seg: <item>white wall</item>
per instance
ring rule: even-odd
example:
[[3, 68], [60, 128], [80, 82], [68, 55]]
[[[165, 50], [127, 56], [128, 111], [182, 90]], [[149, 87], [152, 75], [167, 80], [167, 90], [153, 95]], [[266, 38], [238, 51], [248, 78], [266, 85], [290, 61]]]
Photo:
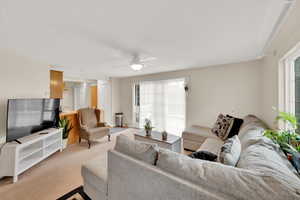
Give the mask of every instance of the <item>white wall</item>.
[[62, 99], [61, 104], [63, 112], [72, 111], [74, 110], [74, 102], [75, 98], [74, 97], [74, 84], [71, 82], [65, 82], [65, 84], [63, 94], [63, 101]]
[[112, 112], [112, 87], [111, 80], [99, 80], [97, 81], [98, 93], [98, 106], [99, 108], [104, 110], [104, 112], [103, 119], [101, 115], [101, 121], [108, 123], [109, 125], [113, 125]]
[[279, 60], [291, 49], [298, 43], [300, 42], [300, 1], [295, 1], [295, 4], [288, 17], [286, 18], [285, 23], [281, 26], [280, 30], [276, 36], [267, 50], [267, 54], [264, 59], [264, 63], [262, 71], [263, 73], [262, 85], [263, 87], [263, 100], [262, 104], [263, 112], [263, 118], [269, 125], [273, 125], [274, 120], [277, 114], [272, 108], [273, 106], [278, 108], [278, 93], [279, 89], [278, 84], [278, 80]]
[[196, 124], [210, 126], [214, 123], [219, 113], [227, 113], [242, 117], [248, 114], [254, 114], [260, 117], [262, 116], [261, 103], [261, 82], [262, 76], [261, 71], [262, 63], [261, 59], [256, 61], [253, 61], [236, 64], [213, 66], [202, 68], [172, 72], [162, 73], [150, 75], [126, 78], [120, 79], [120, 95], [121, 99], [120, 103], [121, 107], [121, 111], [125, 113], [125, 121], [131, 125], [132, 121], [132, 85], [136, 82], [142, 80], [169, 79], [167, 78], [186, 77], [189, 79], [189, 85], [190, 91], [187, 100], [187, 125]]
[[18, 55], [14, 52], [8, 50], [0, 49], [0, 108], [0, 136], [5, 136], [6, 132], [6, 113], [7, 99], [12, 98], [42, 98], [49, 97], [50, 90], [49, 86], [50, 80], [49, 70], [47, 64], [39, 63]]
[[112, 124], [114, 127], [115, 123], [115, 113], [121, 112], [121, 103], [120, 103], [122, 100], [120, 94], [120, 79], [118, 78], [113, 78], [111, 79], [112, 89]]

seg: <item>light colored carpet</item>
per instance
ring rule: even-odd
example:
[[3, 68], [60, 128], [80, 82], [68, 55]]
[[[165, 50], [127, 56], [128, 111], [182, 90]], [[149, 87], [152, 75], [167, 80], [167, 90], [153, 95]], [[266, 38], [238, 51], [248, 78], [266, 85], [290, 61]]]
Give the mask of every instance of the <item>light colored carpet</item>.
[[125, 130], [128, 128], [112, 127], [114, 128], [110, 128], [110, 134], [114, 134]]
[[106, 159], [107, 153], [108, 150], [114, 147], [116, 135], [125, 134], [132, 137], [136, 129], [128, 129], [112, 135], [112, 139], [109, 143], [106, 137], [96, 142], [92, 143], [91, 149], [88, 149], [87, 143], [84, 141], [80, 144], [71, 145], [62, 152], [57, 152], [52, 156], [20, 175], [18, 183], [12, 184], [12, 178], [8, 177], [0, 180], [0, 200], [54, 200], [60, 197], [83, 184], [80, 171], [82, 164], [96, 156], [100, 156]]

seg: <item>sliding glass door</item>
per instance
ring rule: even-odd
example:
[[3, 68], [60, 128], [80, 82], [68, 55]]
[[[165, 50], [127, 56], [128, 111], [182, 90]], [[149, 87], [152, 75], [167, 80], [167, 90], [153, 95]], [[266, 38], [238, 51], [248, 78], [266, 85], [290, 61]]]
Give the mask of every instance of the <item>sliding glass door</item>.
[[155, 130], [159, 131], [163, 131], [165, 130], [170, 133], [180, 136], [185, 127], [186, 97], [184, 88], [185, 84], [185, 79], [169, 79], [171, 80], [149, 81], [140, 82], [138, 88], [139, 92], [135, 91], [136, 95], [138, 104], [139, 115], [138, 119], [140, 128], [143, 128], [146, 117], [151, 120]]

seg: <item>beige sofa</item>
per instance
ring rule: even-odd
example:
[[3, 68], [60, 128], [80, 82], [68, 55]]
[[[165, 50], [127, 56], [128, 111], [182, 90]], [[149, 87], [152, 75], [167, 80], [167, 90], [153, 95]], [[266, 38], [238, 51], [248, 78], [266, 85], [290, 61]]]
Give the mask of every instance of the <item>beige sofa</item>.
[[[117, 138], [121, 141], [117, 145], [116, 149], [108, 152], [108, 158], [107, 169], [100, 168], [96, 161], [91, 161], [85, 164], [82, 169], [82, 175], [84, 179], [84, 191], [94, 200], [98, 199], [121, 200], [183, 200], [192, 200], [211, 199], [215, 200], [228, 199], [266, 199], [270, 200], [295, 199], [300, 199], [300, 180], [295, 170], [277, 145], [267, 138], [262, 136], [265, 127], [263, 123], [253, 116], [249, 116], [245, 118], [245, 122], [238, 135], [241, 141], [242, 147], [242, 151], [239, 162], [236, 167], [227, 166], [220, 163], [205, 161], [197, 159], [192, 159], [187, 156], [152, 146], [147, 149], [145, 145], [135, 144], [128, 142], [124, 142], [124, 138]], [[214, 142], [208, 137], [199, 148], [211, 145], [214, 146]], [[89, 172], [93, 176], [87, 176]]]

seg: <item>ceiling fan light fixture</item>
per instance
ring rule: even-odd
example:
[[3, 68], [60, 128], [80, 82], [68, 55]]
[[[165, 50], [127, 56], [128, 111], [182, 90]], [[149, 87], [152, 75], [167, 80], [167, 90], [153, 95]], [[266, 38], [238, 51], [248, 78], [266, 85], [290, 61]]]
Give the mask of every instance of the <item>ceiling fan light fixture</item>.
[[132, 64], [131, 67], [134, 71], [138, 71], [142, 69], [143, 67], [143, 65], [141, 64]]

